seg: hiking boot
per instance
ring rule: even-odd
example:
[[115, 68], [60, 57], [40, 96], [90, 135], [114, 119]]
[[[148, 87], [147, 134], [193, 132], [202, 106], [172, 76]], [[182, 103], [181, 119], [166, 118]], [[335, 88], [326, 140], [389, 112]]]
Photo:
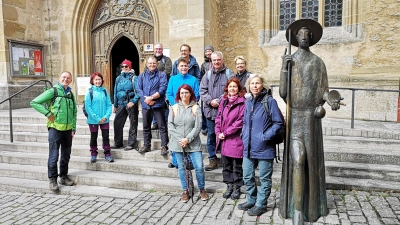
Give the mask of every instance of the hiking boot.
[[240, 190], [240, 186], [236, 186], [236, 184], [233, 189], [233, 192], [230, 197], [232, 200], [236, 200], [240, 198], [240, 194], [241, 194]]
[[107, 156], [106, 155], [105, 160], [111, 163], [112, 162], [114, 162], [113, 158], [111, 157], [113, 156]]
[[181, 201], [184, 203], [188, 202], [189, 198], [190, 200], [189, 194], [187, 190], [185, 190], [184, 192], [183, 190]]
[[208, 164], [205, 168], [205, 171], [211, 171], [218, 168], [217, 162], [217, 158], [211, 158], [213, 159], [209, 159], [209, 166]]
[[267, 208], [265, 207], [266, 208], [260, 207], [254, 206], [254, 207], [248, 210], [247, 213], [251, 216], [259, 216], [266, 212], [267, 212]]
[[208, 200], [209, 197], [208, 196], [205, 190], [206, 189], [200, 189], [200, 196], [202, 201], [204, 201]]
[[49, 187], [51, 191], [58, 191], [59, 189], [57, 182], [57, 178], [49, 178]]
[[175, 168], [175, 166], [171, 163], [169, 163], [168, 166], [168, 168]]
[[161, 155], [164, 155], [162, 156], [168, 155], [168, 147], [166, 146], [162, 146], [161, 149]]
[[130, 151], [128, 150], [136, 149], [137, 151], [138, 147], [136, 140], [135, 143], [133, 145], [129, 146], [129, 145], [124, 148], [125, 151]]
[[241, 210], [247, 211], [248, 210], [254, 207], [255, 204], [251, 204], [246, 202], [244, 203], [242, 203], [238, 205], [238, 209]]
[[119, 149], [124, 147], [122, 146], [118, 146], [114, 145], [109, 148], [114, 149]]
[[139, 151], [139, 153], [143, 153], [150, 152], [151, 151], [149, 147], [143, 146], [139, 149], [138, 153]]
[[223, 193], [223, 198], [227, 199], [230, 198], [231, 195], [233, 191], [233, 185], [231, 184], [227, 184], [227, 188], [224, 194]]
[[158, 130], [159, 128], [157, 123], [154, 123], [151, 128], [151, 130]]
[[91, 163], [95, 163], [97, 160], [97, 156], [91, 156], [91, 160], [90, 161]]
[[59, 180], [59, 184], [67, 186], [73, 186], [74, 184], [74, 182], [66, 175], [61, 175]]

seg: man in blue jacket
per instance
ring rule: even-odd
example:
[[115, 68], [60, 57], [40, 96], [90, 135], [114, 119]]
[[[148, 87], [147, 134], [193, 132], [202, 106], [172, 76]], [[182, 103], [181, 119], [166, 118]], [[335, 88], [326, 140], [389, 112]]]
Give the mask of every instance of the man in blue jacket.
[[143, 153], [151, 151], [151, 141], [152, 137], [151, 130], [152, 119], [154, 114], [159, 126], [159, 130], [161, 138], [161, 155], [168, 155], [168, 137], [166, 121], [164, 114], [165, 104], [165, 95], [167, 87], [167, 77], [165, 73], [158, 70], [157, 67], [157, 60], [154, 56], [150, 56], [147, 60], [146, 64], [148, 69], [139, 76], [137, 84], [137, 93], [140, 97], [142, 107], [143, 127], [144, 145], [139, 149], [139, 153]]

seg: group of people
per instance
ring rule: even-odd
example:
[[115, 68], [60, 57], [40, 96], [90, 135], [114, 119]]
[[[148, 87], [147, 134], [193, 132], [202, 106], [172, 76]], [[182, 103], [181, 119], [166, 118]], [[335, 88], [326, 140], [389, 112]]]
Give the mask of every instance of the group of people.
[[[239, 199], [241, 185], [246, 184], [247, 202], [239, 205], [239, 209], [248, 210], [249, 215], [259, 215], [266, 211], [266, 204], [272, 185], [272, 166], [275, 155], [275, 145], [267, 143], [275, 133], [275, 126], [283, 126], [283, 121], [277, 116], [280, 112], [274, 99], [269, 98], [272, 117], [266, 116], [261, 101], [269, 90], [263, 77], [249, 73], [246, 69], [246, 59], [242, 56], [235, 57], [235, 61], [237, 70], [236, 74], [225, 66], [222, 52], [216, 51], [209, 45], [205, 47], [205, 62], [200, 67], [191, 53], [191, 47], [185, 43], [180, 47], [181, 57], [173, 63], [170, 77], [164, 72], [171, 60], [162, 54], [162, 46], [159, 42], [155, 47], [155, 55], [147, 58], [145, 71], [138, 76], [132, 68], [132, 61], [124, 60], [121, 64], [121, 72], [115, 81], [112, 106], [109, 92], [103, 87], [104, 79], [101, 73], [95, 72], [90, 76], [90, 88], [85, 96], [85, 109], [87, 113], [87, 121], [91, 134], [90, 142], [91, 162], [96, 163], [98, 152], [97, 141], [99, 127], [102, 133], [102, 144], [106, 161], [112, 162], [111, 149], [137, 150], [143, 154], [150, 151], [154, 116], [161, 139], [161, 155], [168, 155], [169, 150], [173, 156], [169, 167], [177, 167], [183, 191], [182, 202], [187, 202], [190, 198], [185, 177], [184, 157], [188, 157], [194, 168], [201, 200], [207, 200], [208, 196], [205, 190], [205, 172], [218, 168], [217, 152], [221, 152], [223, 182], [228, 185], [223, 198]], [[50, 152], [49, 167], [50, 190], [58, 190], [57, 179], [57, 169], [58, 149], [61, 144], [60, 184], [73, 185], [67, 174], [72, 138], [76, 129], [76, 104], [70, 104], [66, 98], [56, 99], [55, 104], [62, 104], [74, 113], [65, 115], [72, 118], [62, 122], [69, 124], [57, 130], [58, 121], [50, 119], [54, 114], [58, 118], [63, 118], [64, 114], [55, 111], [55, 107], [46, 110], [41, 104], [52, 95], [50, 89], [32, 101], [32, 106], [47, 116], [49, 129], [63, 135], [70, 135], [68, 141], [50, 138], [54, 134], [49, 131]], [[139, 101], [142, 108], [144, 145], [139, 148], [137, 140]], [[63, 72], [60, 77], [59, 89], [71, 95], [69, 84], [73, 78], [69, 72]], [[209, 164], [204, 167], [200, 134], [206, 132]], [[110, 145], [109, 132], [110, 113], [115, 113], [114, 125], [114, 145]], [[123, 127], [129, 116], [129, 132], [127, 146], [123, 145]], [[260, 170], [261, 191], [257, 191], [254, 172], [258, 165]], [[245, 99], [246, 89], [249, 93]]]

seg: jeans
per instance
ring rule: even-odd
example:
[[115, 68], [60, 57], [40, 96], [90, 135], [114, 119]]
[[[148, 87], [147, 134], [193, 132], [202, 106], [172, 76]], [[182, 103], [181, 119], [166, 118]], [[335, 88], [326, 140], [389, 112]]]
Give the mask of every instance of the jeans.
[[[169, 109], [165, 109], [164, 113], [165, 115], [165, 121], [168, 121]], [[157, 124], [157, 121], [155, 116], [153, 116], [152, 123], [153, 124]]]
[[[246, 189], [247, 195], [247, 202], [250, 204], [254, 204], [258, 207], [265, 208], [267, 207], [267, 203], [271, 192], [272, 183], [273, 163], [273, 159], [255, 159], [244, 157], [243, 160], [243, 178]], [[257, 186], [255, 180], [255, 170], [258, 165], [259, 171], [259, 178], [261, 183], [260, 190], [257, 190]]]
[[151, 138], [152, 140], [151, 126], [152, 116], [156, 117], [158, 121], [159, 130], [161, 139], [161, 146], [167, 146], [168, 144], [168, 138], [167, 123], [165, 119], [165, 111], [163, 107], [161, 108], [154, 108], [146, 109], [142, 108], [143, 126], [144, 146], [150, 148], [151, 148]]
[[[53, 128], [49, 128], [48, 133], [49, 150], [48, 167], [48, 178], [56, 178], [60, 175], [61, 176], [68, 174], [68, 166], [70, 158], [71, 153], [72, 139], [72, 130], [63, 131], [59, 131]], [[59, 155], [59, 151], [61, 145], [60, 170], [60, 174], [58, 174], [57, 166]]]
[[[196, 176], [198, 187], [198, 189], [204, 189], [205, 185], [205, 181], [204, 166], [203, 161], [202, 152], [198, 151], [199, 152], [188, 152], [188, 154], [192, 160], [193, 165], [195, 169]], [[177, 158], [178, 167], [178, 171], [180, 182], [181, 182], [182, 190], [187, 190], [187, 185], [185, 179], [185, 171], [183, 157], [183, 152], [175, 152], [176, 160]]]
[[109, 123], [105, 123], [107, 124], [89, 124], [89, 128], [91, 133], [90, 144], [91, 157], [92, 156], [97, 156], [98, 154], [97, 149], [98, 151], [97, 144], [98, 132], [98, 128], [100, 127], [102, 134], [102, 147], [104, 151], [104, 155], [106, 156], [110, 156], [111, 154], [110, 146], [109, 131]]
[[204, 114], [203, 108], [201, 108], [202, 114], [202, 125], [201, 129], [203, 130], [207, 129], [207, 122], [206, 118]]
[[207, 118], [207, 131], [208, 129], [207, 138], [207, 148], [209, 156], [208, 157], [209, 159], [213, 159], [216, 158], [216, 142], [215, 125], [215, 120], [212, 120]]

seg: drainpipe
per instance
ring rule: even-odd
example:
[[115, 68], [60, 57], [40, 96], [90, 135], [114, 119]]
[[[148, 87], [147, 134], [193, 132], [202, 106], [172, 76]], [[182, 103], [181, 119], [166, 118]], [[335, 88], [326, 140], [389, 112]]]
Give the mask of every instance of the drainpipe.
[[[398, 101], [398, 107], [397, 118], [397, 122], [400, 122], [400, 93], [399, 91]], [[400, 91], [400, 77], [399, 79], [399, 89]]]

